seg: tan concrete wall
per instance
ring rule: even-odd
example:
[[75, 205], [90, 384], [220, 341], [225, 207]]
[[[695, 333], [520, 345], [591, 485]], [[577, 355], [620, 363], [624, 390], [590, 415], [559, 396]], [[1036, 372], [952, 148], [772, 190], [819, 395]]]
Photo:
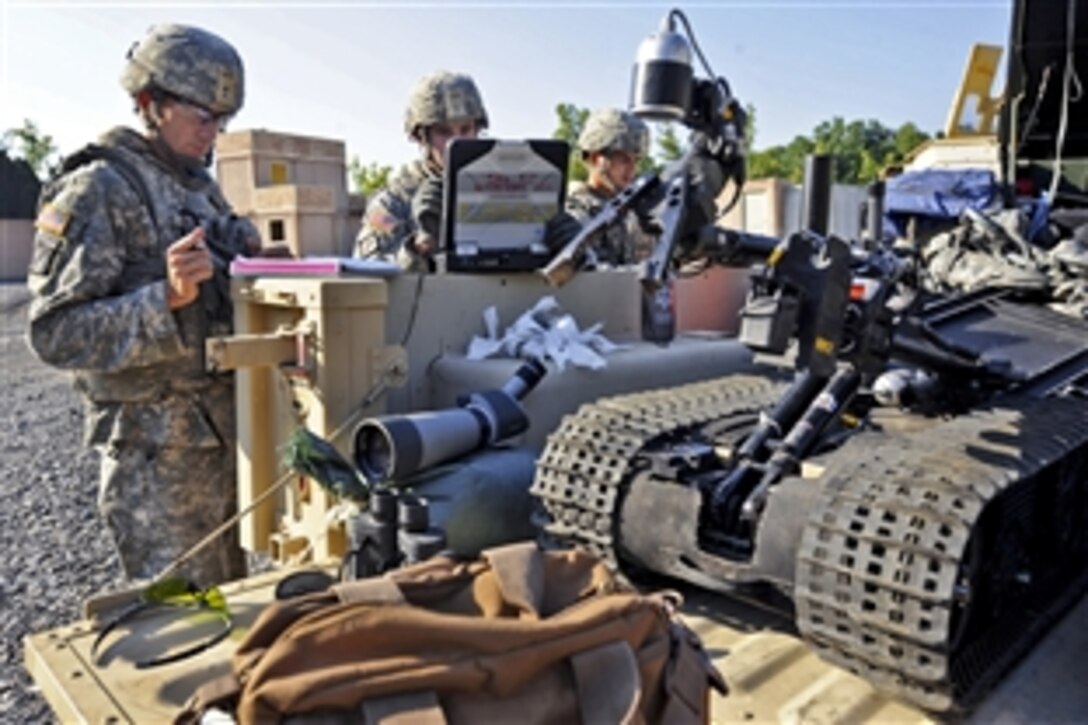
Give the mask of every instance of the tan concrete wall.
[[18, 280], [25, 279], [31, 255], [34, 233], [33, 220], [25, 219], [0, 219], [0, 280]]
[[254, 203], [261, 212], [306, 213], [335, 213], [336, 209], [334, 190], [325, 186], [282, 185], [258, 188], [254, 192]]
[[252, 198], [246, 191], [247, 186], [265, 187], [273, 185], [272, 169], [274, 164], [283, 164], [286, 168], [286, 185], [322, 185], [332, 188], [338, 212], [346, 212], [348, 201], [346, 181], [345, 147], [343, 141], [272, 132], [258, 128], [222, 134], [217, 141], [217, 175], [229, 200], [240, 212], [247, 213], [254, 211]]
[[293, 158], [324, 159], [341, 163], [345, 155], [345, 147], [342, 141], [302, 135], [270, 131], [265, 129], [248, 129], [221, 134], [217, 142], [217, 152], [223, 156], [251, 151], [263, 155], [275, 155]]
[[933, 168], [959, 169], [970, 168], [985, 168], [1000, 174], [1000, 147], [995, 136], [978, 136], [937, 139], [931, 139], [920, 146], [910, 154], [904, 168], [909, 171]]
[[[221, 135], [217, 144], [217, 176], [226, 196], [238, 213], [248, 216], [259, 226], [266, 241], [282, 241], [270, 239], [270, 224], [277, 220], [283, 229], [283, 238], [296, 253], [351, 255], [362, 211], [359, 196], [347, 193], [345, 147], [342, 141], [275, 132], [259, 129], [238, 131]], [[279, 164], [285, 172], [277, 183], [273, 183], [273, 168]]]
[[253, 202], [253, 196], [256, 186], [252, 163], [245, 157], [222, 158], [217, 156], [216, 174], [217, 180], [226, 197], [238, 214], [249, 215], [254, 211]]
[[[782, 234], [785, 224], [785, 209], [784, 194], [786, 189], [791, 184], [781, 179], [761, 179], [746, 182], [741, 198], [720, 223], [726, 227], [776, 236]], [[719, 208], [728, 202], [732, 195], [732, 186], [728, 186], [718, 200]]]
[[[250, 216], [251, 220], [256, 224], [265, 243], [286, 244], [295, 256], [342, 256], [343, 252], [339, 241], [342, 237], [343, 219], [331, 213], [265, 210]], [[281, 232], [278, 239], [274, 233], [277, 227]]]
[[[249, 215], [258, 226], [266, 242], [286, 243], [295, 255], [338, 255], [342, 253], [345, 217], [335, 212], [334, 190], [327, 186], [310, 186], [280, 185], [259, 188], [253, 191], [255, 211]], [[284, 236], [278, 240], [273, 233], [273, 222], [278, 222]]]
[[[747, 182], [739, 200], [719, 224], [724, 227], [777, 237], [786, 236], [800, 229], [803, 203], [803, 187], [781, 179], [760, 179]], [[860, 225], [860, 205], [865, 201], [866, 192], [863, 186], [833, 184], [831, 191], [829, 226], [830, 232], [844, 238], [857, 238], [861, 232]], [[730, 186], [717, 200], [720, 209], [728, 201], [732, 193]]]
[[337, 204], [337, 209], [346, 210], [348, 205], [348, 194], [346, 184], [346, 169], [343, 160], [335, 163], [324, 161], [309, 161], [301, 160], [295, 163], [292, 183], [303, 185], [320, 185], [327, 186], [334, 190]]
[[298, 224], [298, 245], [303, 254], [312, 255], [340, 255], [339, 238], [337, 234], [337, 218], [331, 214], [306, 214], [300, 216]]
[[362, 227], [362, 218], [365, 212], [367, 202], [367, 198], [363, 193], [349, 193], [348, 206], [348, 212], [342, 232], [342, 246], [347, 256], [352, 256], [355, 246], [355, 241]]

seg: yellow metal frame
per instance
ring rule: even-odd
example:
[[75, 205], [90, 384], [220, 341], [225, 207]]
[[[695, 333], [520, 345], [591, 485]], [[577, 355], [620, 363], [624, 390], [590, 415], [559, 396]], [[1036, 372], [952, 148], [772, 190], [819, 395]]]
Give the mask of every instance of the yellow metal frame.
[[[999, 46], [984, 44], [974, 44], [971, 49], [963, 78], [956, 92], [946, 121], [944, 133], [947, 138], [993, 134], [995, 121], [1003, 101], [1003, 93], [996, 96], [991, 96], [991, 90], [1003, 49]], [[978, 121], [976, 128], [969, 130], [964, 128], [962, 124], [965, 109], [971, 98], [975, 98]]]
[[[388, 377], [386, 371], [391, 365], [408, 366], [402, 349], [385, 345], [386, 282], [367, 278], [270, 278], [234, 280], [235, 337], [209, 343], [209, 360], [235, 369], [238, 416], [238, 489], [240, 509], [250, 505], [284, 474], [279, 465], [286, 441], [300, 424], [326, 440], [354, 414], [372, 389]], [[342, 525], [327, 520], [335, 497], [300, 476], [298, 482], [285, 487], [283, 496], [267, 500], [239, 522], [242, 547], [251, 551], [268, 551], [281, 560], [309, 550], [312, 558], [321, 561], [341, 556], [347, 547]], [[350, 456], [350, 434], [333, 441], [342, 455]], [[365, 415], [384, 413], [383, 401], [366, 406]]]

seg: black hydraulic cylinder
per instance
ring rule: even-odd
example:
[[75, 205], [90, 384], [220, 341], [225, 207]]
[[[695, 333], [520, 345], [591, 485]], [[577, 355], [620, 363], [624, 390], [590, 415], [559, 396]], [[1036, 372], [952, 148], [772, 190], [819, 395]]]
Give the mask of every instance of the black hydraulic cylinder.
[[828, 154], [809, 154], [805, 160], [803, 186], [803, 205], [802, 228], [823, 236], [827, 235], [829, 227], [830, 207], [832, 183], [832, 156]]
[[701, 231], [703, 248], [708, 259], [725, 266], [741, 268], [747, 268], [754, 264], [763, 263], [780, 244], [781, 238], [708, 225]]
[[761, 418], [760, 422], [739, 448], [736, 455], [742, 459], [764, 460], [765, 456], [760, 456], [760, 452], [772, 436], [779, 436], [790, 429], [810, 404], [815, 396], [823, 389], [826, 379], [816, 375], [806, 369], [798, 372], [790, 386], [770, 411]]
[[798, 422], [794, 424], [767, 464], [759, 485], [753, 490], [744, 503], [741, 515], [748, 520], [754, 520], [763, 509], [770, 486], [777, 483], [797, 465], [813, 448], [829, 424], [840, 416], [857, 391], [861, 380], [860, 373], [852, 366], [844, 366], [833, 375], [824, 388], [812, 401]]
[[795, 427], [795, 423], [810, 406], [817, 395], [824, 390], [827, 378], [816, 375], [808, 370], [798, 371], [790, 386], [771, 410], [761, 415], [760, 421], [735, 452], [733, 468], [725, 478], [717, 483], [711, 495], [712, 517], [729, 528], [739, 503], [736, 493], [755, 483], [752, 477], [760, 474], [756, 467], [770, 456], [769, 442], [774, 438], [779, 438]]
[[866, 236], [869, 243], [875, 248], [883, 238], [883, 226], [885, 183], [879, 179], [868, 185], [866, 203]]

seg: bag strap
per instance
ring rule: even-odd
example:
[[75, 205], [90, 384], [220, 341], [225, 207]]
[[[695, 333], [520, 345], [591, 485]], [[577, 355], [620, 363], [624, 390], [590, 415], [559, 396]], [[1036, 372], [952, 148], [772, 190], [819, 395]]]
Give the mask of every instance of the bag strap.
[[424, 691], [399, 694], [365, 700], [362, 704], [363, 721], [365, 725], [439, 725], [448, 725], [435, 691]]
[[727, 687], [720, 673], [710, 660], [696, 635], [680, 622], [674, 621], [670, 624], [670, 637], [674, 649], [664, 673], [664, 687], [667, 697], [662, 722], [699, 725], [708, 721], [709, 693], [710, 686], [726, 695]]
[[[641, 697], [641, 679], [637, 662], [630, 646], [625, 641], [615, 641], [595, 648], [574, 654], [570, 658], [576, 686], [578, 703], [582, 721], [588, 725], [596, 723], [613, 723], [628, 725], [643, 722], [639, 708]], [[673, 723], [666, 718], [662, 722]]]
[[[643, 722], [639, 707], [641, 699], [641, 679], [634, 653], [626, 642], [616, 641], [570, 656], [575, 681], [579, 711], [583, 723], [590, 725], [598, 723], [614, 723], [618, 725], [635, 725]], [[435, 691], [422, 691], [368, 699], [361, 704], [365, 725], [448, 725]], [[673, 722], [666, 717], [663, 722]], [[680, 722], [691, 721], [686, 718]]]
[[183, 710], [174, 718], [174, 725], [195, 725], [201, 722], [204, 715], [210, 708], [218, 708], [231, 711], [231, 706], [237, 699], [241, 692], [241, 683], [232, 672], [213, 679], [197, 688], [194, 693], [186, 703]]
[[527, 541], [484, 550], [480, 556], [488, 563], [493, 572], [504, 599], [519, 609], [530, 619], [539, 619], [545, 591], [545, 571], [541, 553], [535, 542]]
[[[491, 569], [504, 599], [534, 620], [540, 618], [539, 610], [545, 593], [545, 573], [540, 551], [534, 542], [528, 541], [485, 550], [481, 555]], [[406, 599], [395, 579], [387, 575], [334, 584], [331, 588], [342, 603], [372, 603], [405, 604]]]

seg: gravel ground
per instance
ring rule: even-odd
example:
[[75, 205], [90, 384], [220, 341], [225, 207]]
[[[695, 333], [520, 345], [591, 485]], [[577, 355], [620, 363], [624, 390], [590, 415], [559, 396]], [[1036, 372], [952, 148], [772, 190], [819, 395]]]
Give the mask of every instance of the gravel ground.
[[123, 581], [118, 560], [96, 511], [97, 481], [97, 455], [82, 449], [82, 403], [72, 388], [68, 375], [38, 362], [25, 343], [27, 294], [22, 283], [0, 283], [0, 422], [3, 503], [0, 507], [0, 605], [2, 616], [4, 658], [0, 670], [0, 723], [42, 722], [51, 719], [51, 711], [35, 689], [23, 665], [22, 641], [25, 634], [66, 624], [79, 617], [82, 601], [104, 590], [119, 587]]

